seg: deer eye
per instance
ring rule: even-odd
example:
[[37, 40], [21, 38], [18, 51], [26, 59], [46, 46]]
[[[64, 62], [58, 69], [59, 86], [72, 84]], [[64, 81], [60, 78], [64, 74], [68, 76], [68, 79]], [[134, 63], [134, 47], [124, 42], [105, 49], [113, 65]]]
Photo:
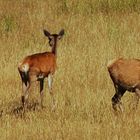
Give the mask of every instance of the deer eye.
[[51, 42], [51, 40], [53, 39], [49, 38], [49, 42]]
[[49, 45], [52, 47], [54, 44], [53, 40], [51, 38], [49, 41]]
[[49, 36], [49, 40], [52, 40], [53, 38], [53, 36]]

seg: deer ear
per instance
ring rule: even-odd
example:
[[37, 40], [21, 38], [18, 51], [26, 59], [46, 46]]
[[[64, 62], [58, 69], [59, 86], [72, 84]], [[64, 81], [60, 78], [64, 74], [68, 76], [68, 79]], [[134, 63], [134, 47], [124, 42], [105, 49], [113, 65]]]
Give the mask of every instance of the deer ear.
[[45, 35], [45, 36], [49, 37], [51, 35], [48, 31], [44, 29], [43, 31]]
[[64, 34], [64, 29], [63, 29], [59, 32], [58, 37], [58, 39], [61, 39]]

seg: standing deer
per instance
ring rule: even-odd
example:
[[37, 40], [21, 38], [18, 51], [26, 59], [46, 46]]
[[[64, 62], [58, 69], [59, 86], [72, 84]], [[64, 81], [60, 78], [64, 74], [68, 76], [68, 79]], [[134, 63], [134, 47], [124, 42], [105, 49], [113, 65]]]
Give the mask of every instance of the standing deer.
[[115, 94], [112, 98], [112, 105], [114, 110], [117, 110], [117, 105], [122, 112], [123, 112], [123, 106], [122, 108], [121, 98], [124, 94], [126, 91], [135, 92], [137, 98], [136, 107], [137, 107], [139, 101], [140, 95], [140, 60], [136, 59], [132, 59], [128, 60], [129, 59], [118, 58], [120, 59], [114, 60], [109, 62], [107, 67], [111, 78], [113, 82], [115, 89]]
[[64, 34], [64, 30], [63, 29], [57, 34], [51, 34], [46, 30], [44, 30], [44, 34], [48, 37], [50, 47], [52, 48], [51, 52], [47, 52], [39, 53], [31, 55], [25, 57], [19, 65], [18, 68], [18, 70], [20, 74], [22, 82], [22, 94], [21, 99], [23, 106], [23, 108], [25, 104], [29, 94], [28, 91], [32, 82], [35, 81], [39, 81], [40, 83], [40, 91], [41, 107], [43, 107], [43, 94], [44, 80], [47, 76], [48, 80], [48, 84], [49, 92], [52, 98], [53, 107], [55, 107], [55, 102], [52, 90], [52, 84], [53, 76], [56, 68], [56, 64], [57, 46], [57, 41], [61, 39]]

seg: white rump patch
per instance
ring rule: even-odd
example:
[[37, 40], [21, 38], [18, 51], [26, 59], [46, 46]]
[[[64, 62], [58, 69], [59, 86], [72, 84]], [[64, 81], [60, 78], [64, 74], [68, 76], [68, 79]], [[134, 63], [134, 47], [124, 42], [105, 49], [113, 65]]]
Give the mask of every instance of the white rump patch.
[[29, 65], [28, 64], [24, 64], [23, 67], [23, 69], [26, 73], [29, 69]]
[[27, 63], [22, 65], [21, 64], [20, 68], [22, 72], [26, 72], [29, 71], [29, 64]]

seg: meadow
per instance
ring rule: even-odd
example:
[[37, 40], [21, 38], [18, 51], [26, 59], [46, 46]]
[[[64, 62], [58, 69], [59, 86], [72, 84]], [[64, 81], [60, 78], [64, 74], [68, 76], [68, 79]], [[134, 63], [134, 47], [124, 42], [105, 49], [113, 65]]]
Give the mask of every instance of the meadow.
[[[49, 140], [131, 140], [140, 140], [140, 104], [137, 110], [133, 110], [135, 99], [134, 93], [126, 92], [122, 99], [125, 110], [123, 114], [114, 112], [112, 108], [111, 99], [115, 91], [107, 70], [107, 64], [109, 60], [120, 57], [131, 58], [139, 58], [140, 54], [140, 0], [76, 0], [26, 0], [0, 0], [0, 86], [0, 140], [38, 140], [42, 139]], [[24, 114], [20, 111], [22, 87], [20, 77], [17, 68], [19, 63], [25, 56], [39, 52], [50, 51], [50, 49], [47, 38], [43, 35], [43, 29], [46, 29], [52, 33], [58, 33], [62, 28], [66, 31], [62, 40], [58, 42], [57, 69], [54, 76], [53, 87], [53, 91], [58, 104], [55, 112], [51, 112], [51, 98], [49, 94], [46, 78], [45, 82], [44, 101], [45, 108], [42, 110], [38, 104], [40, 96], [39, 93], [39, 85], [37, 82], [33, 84], [30, 90], [29, 103], [27, 110]]]

